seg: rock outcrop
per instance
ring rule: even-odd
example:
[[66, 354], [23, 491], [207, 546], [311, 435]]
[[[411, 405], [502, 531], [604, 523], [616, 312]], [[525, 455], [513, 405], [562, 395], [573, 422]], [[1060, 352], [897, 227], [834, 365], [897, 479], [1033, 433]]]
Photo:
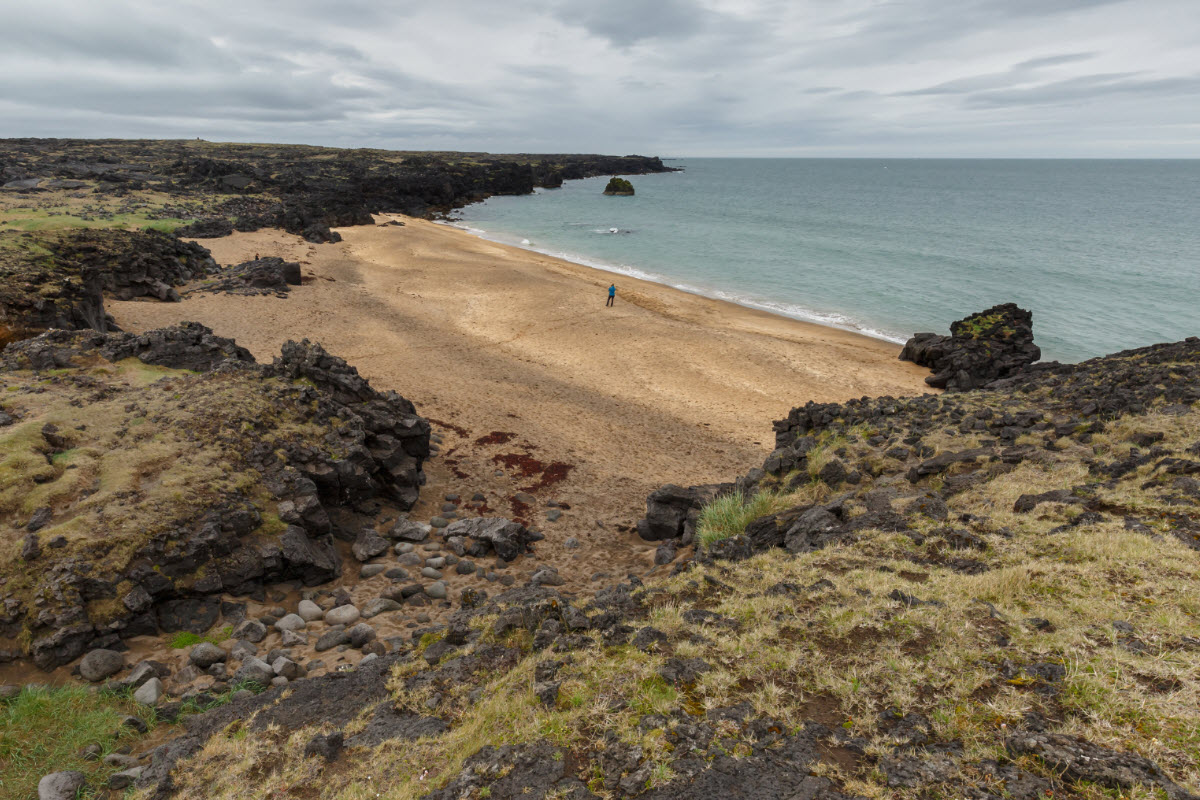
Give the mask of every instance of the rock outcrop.
[[[293, 579], [313, 586], [339, 575], [341, 564], [332, 537], [354, 538], [358, 531], [333, 522], [376, 498], [406, 510], [416, 501], [429, 448], [429, 427], [408, 401], [393, 392], [378, 393], [351, 367], [314, 344], [289, 342], [272, 365], [259, 367], [245, 350], [195, 323], [139, 335], [57, 331], [9, 346], [0, 365], [9, 425], [0, 434], [7, 455], [7, 489], [46, 509], [37, 516], [36, 573], [26, 573], [17, 563], [0, 566], [0, 640], [24, 640], [35, 663], [47, 669], [71, 661], [86, 650], [113, 645], [126, 637], [163, 630], [204, 632], [227, 612], [215, 594], [260, 594], [264, 584]], [[0, 518], [23, 536], [29, 519], [19, 504], [0, 507]]]
[[925, 379], [931, 387], [957, 391], [963, 391], [984, 386], [990, 382], [1016, 374], [1041, 358], [1040, 348], [1033, 343], [1032, 313], [1007, 302], [952, 323], [949, 337], [931, 333], [916, 333], [905, 345], [899, 358], [930, 368], [935, 374]]
[[50, 329], [111, 331], [118, 329], [104, 312], [103, 299], [105, 294], [124, 300], [149, 296], [162, 301], [179, 301], [179, 295], [174, 287], [216, 270], [216, 264], [204, 248], [155, 231], [82, 230], [30, 233], [0, 231], [0, 344], [21, 340]]
[[603, 194], [607, 196], [635, 196], [635, 191], [633, 186], [628, 180], [617, 177], [612, 177], [604, 189]]
[[240, 295], [272, 295], [286, 297], [291, 287], [301, 285], [302, 279], [300, 263], [287, 261], [276, 257], [263, 257], [224, 269], [191, 287], [188, 293], [205, 292], [217, 292]]

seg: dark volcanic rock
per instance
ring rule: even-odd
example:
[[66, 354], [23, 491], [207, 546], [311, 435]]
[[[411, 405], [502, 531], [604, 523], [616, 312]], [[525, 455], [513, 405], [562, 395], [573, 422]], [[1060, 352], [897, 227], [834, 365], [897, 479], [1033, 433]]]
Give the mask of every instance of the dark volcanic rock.
[[713, 484], [684, 488], [671, 484], [658, 489], [647, 498], [647, 516], [637, 523], [637, 530], [640, 537], [648, 541], [658, 541], [683, 537], [685, 544], [690, 542], [700, 510], [715, 498], [733, 489], [733, 484]]
[[1077, 738], [1061, 734], [1031, 733], [1009, 737], [1006, 747], [1012, 756], [1033, 755], [1041, 759], [1048, 768], [1070, 780], [1085, 781], [1116, 790], [1128, 790], [1143, 787], [1161, 790], [1169, 800], [1196, 800], [1196, 796], [1188, 792], [1170, 780], [1156, 764], [1136, 754], [1120, 753]]
[[231, 294], [248, 295], [286, 294], [292, 285], [300, 285], [302, 280], [300, 263], [289, 262], [277, 257], [265, 257], [242, 263], [224, 270], [192, 288], [189, 292], [219, 292]]
[[899, 358], [930, 368], [935, 374], [925, 379], [931, 387], [961, 391], [979, 387], [1017, 373], [1041, 357], [1040, 349], [1033, 343], [1032, 314], [1008, 302], [967, 317], [952, 324], [950, 337], [929, 333], [917, 333], [906, 344]]
[[[529, 530], [519, 523], [501, 517], [482, 517], [455, 521], [442, 530], [443, 538], [448, 540], [453, 537], [472, 538], [477, 545], [470, 550], [471, 555], [479, 556], [486, 555], [489, 548], [494, 551], [497, 556], [506, 561], [511, 561], [528, 549], [529, 544], [542, 540], [542, 535]], [[474, 552], [481, 547], [483, 552]]]

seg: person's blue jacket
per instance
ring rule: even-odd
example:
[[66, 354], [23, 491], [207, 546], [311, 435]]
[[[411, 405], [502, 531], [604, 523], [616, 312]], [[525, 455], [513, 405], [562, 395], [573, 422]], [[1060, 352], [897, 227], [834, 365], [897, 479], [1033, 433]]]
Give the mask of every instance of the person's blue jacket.
[[608, 293], [610, 297], [615, 296], [615, 283], [614, 285], [610, 285], [609, 290], [608, 288]]

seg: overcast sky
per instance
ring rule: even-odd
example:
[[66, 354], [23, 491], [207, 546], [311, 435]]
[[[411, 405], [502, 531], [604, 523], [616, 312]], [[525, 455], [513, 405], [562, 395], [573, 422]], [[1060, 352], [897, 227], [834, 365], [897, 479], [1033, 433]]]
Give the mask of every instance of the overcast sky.
[[421, 149], [717, 155], [1200, 157], [1200, 0], [525, 0], [302, 0], [181, 2], [177, 0], [0, 0], [4, 32], [0, 60], [0, 136], [166, 137]]

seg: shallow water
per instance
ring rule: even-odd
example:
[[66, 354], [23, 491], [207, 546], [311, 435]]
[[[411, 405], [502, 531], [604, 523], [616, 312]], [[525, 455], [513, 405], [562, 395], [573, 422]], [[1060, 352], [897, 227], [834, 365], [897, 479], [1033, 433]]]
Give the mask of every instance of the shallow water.
[[529, 196], [492, 198], [463, 210], [461, 225], [489, 238], [789, 316], [828, 324], [899, 342], [918, 330], [944, 331], [953, 320], [1000, 302], [1014, 301], [1034, 312], [1035, 337], [1047, 359], [1073, 361], [1200, 333], [1200, 161], [717, 159], [668, 161], [686, 172], [633, 177], [636, 197], [603, 197], [607, 177], [576, 181]]

